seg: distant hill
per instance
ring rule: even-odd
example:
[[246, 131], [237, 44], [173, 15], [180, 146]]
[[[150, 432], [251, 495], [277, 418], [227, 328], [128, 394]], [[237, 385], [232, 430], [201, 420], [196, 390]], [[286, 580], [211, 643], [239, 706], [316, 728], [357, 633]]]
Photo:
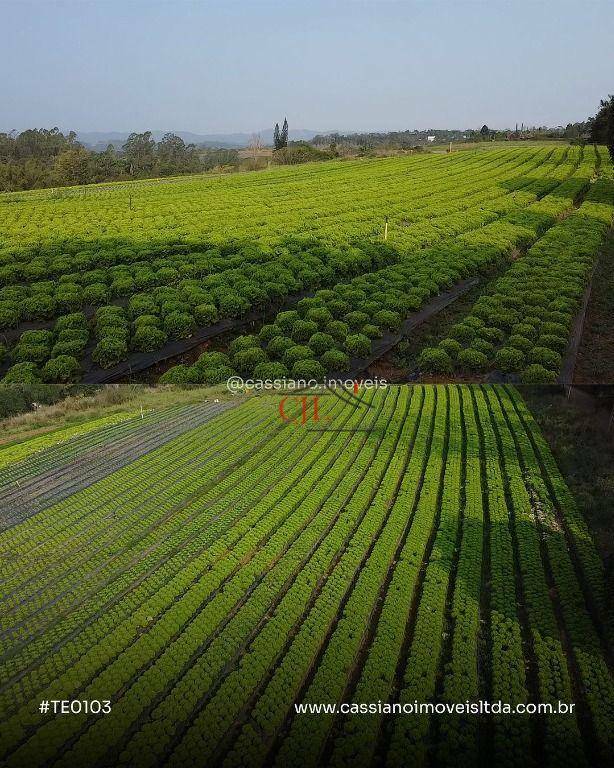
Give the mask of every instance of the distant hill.
[[[182, 138], [187, 143], [192, 143], [200, 146], [228, 148], [239, 148], [247, 146], [253, 133], [241, 133], [199, 134], [187, 131], [172, 131]], [[103, 150], [110, 143], [117, 147], [123, 145], [129, 136], [129, 132], [77, 132], [78, 140], [85, 145], [96, 150]], [[289, 140], [310, 140], [316, 135], [321, 132], [303, 129], [290, 130]], [[273, 128], [258, 131], [264, 144], [273, 144]], [[168, 131], [152, 131], [153, 138], [158, 142]]]

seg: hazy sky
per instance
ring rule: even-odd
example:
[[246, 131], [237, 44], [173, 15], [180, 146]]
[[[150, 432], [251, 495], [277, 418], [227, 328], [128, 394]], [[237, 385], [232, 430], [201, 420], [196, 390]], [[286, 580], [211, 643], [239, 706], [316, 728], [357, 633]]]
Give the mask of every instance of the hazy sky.
[[387, 130], [436, 127], [505, 127], [520, 123], [556, 125], [582, 119], [595, 112], [600, 98], [614, 91], [614, 0], [422, 0], [312, 0], [279, 2], [255, 0], [0, 0], [3, 34], [0, 49], [0, 130], [56, 126], [78, 130], [185, 130], [204, 133], [262, 129], [287, 115], [290, 126], [319, 130]]

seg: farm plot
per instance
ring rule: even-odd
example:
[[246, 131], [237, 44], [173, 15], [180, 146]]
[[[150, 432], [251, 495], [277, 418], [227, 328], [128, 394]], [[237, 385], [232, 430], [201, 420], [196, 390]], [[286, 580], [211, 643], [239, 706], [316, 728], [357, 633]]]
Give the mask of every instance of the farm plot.
[[[356, 401], [322, 390], [305, 423], [282, 420], [277, 397], [256, 397], [190, 430], [0, 534], [4, 581], [0, 637], [1, 756], [8, 766], [167, 766], [467, 765], [483, 764], [569, 766], [611, 765], [613, 756], [614, 688], [611, 651], [605, 638], [603, 572], [585, 524], [526, 406], [513, 387], [415, 386], [364, 392]], [[456, 704], [482, 699], [512, 704], [574, 702], [573, 714], [519, 715], [386, 715], [376, 703], [434, 702]], [[109, 715], [55, 716], [38, 711], [41, 700], [70, 698], [111, 700]], [[375, 712], [301, 713], [296, 706], [345, 704], [376, 704]]]
[[592, 274], [599, 251], [614, 220], [614, 176], [611, 166], [604, 156], [602, 175], [595, 180], [579, 207], [547, 231], [497, 282], [489, 293], [480, 297], [468, 314], [451, 329], [449, 337], [441, 341], [438, 346], [425, 349], [420, 358], [421, 367], [427, 372], [436, 373], [500, 371], [509, 374], [520, 374], [524, 383], [542, 383], [555, 380], [560, 371], [570, 338], [573, 322]]
[[[425, 371], [452, 374], [454, 358], [461, 370], [482, 371], [488, 367], [487, 350], [495, 357], [496, 343], [504, 338], [506, 330], [526, 319], [528, 304], [543, 316], [542, 357], [531, 358], [526, 364], [548, 361], [549, 370], [561, 364], [560, 354], [545, 347], [557, 341], [559, 351], [566, 346], [569, 329], [600, 245], [614, 210], [614, 197], [609, 180], [599, 178], [576, 213], [573, 204], [589, 186], [599, 154], [591, 147], [573, 161], [568, 159], [557, 171], [558, 182], [539, 178], [525, 192], [524, 206], [510, 210], [493, 222], [418, 252], [409, 252], [393, 264], [316, 292], [298, 302], [294, 310], [282, 311], [256, 335], [241, 336], [233, 340], [226, 355], [205, 353], [192, 367], [181, 365], [169, 370], [160, 381], [184, 384], [222, 379], [234, 373], [260, 379], [289, 377], [321, 380], [326, 373], [357, 369], [361, 359], [367, 362], [377, 339], [387, 332], [397, 332], [408, 314], [421, 308], [428, 299], [518, 251], [517, 261], [509, 261], [500, 282], [510, 290], [494, 297], [484, 297], [480, 307], [489, 322], [474, 317], [457, 330], [475, 344], [466, 351], [457, 339], [444, 341], [438, 349], [426, 349], [421, 359]], [[530, 381], [549, 380], [555, 373], [535, 364], [526, 372]], [[518, 365], [524, 368], [524, 352]], [[505, 358], [505, 348], [496, 363]]]
[[[317, 349], [332, 353], [322, 367], [337, 370], [341, 361], [336, 351], [356, 356], [379, 332], [400, 326], [403, 315], [460, 278], [478, 275], [498, 254], [538, 237], [588, 182], [599, 159], [593, 148], [559, 147], [498, 148], [488, 152], [343, 163], [231, 178], [194, 180], [140, 188], [140, 209], [123, 211], [125, 188], [106, 187], [85, 197], [72, 193], [56, 199], [51, 193], [0, 197], [4, 204], [0, 256], [0, 372], [5, 382], [73, 380], [88, 372], [111, 368], [137, 353], [154, 353], [203, 329], [223, 327], [252, 313], [273, 314], [302, 298], [344, 323], [326, 344], [318, 335]], [[326, 303], [363, 281], [385, 283], [384, 298], [367, 296], [371, 310], [356, 299], [331, 310]], [[227, 369], [211, 371], [191, 371], [186, 377], [209, 383], [223, 379]], [[321, 330], [322, 322], [296, 330], [301, 342]], [[545, 196], [556, 198], [560, 189], [559, 205], [527, 211]], [[294, 363], [310, 358], [293, 356], [286, 366], [291, 374]], [[388, 219], [388, 240], [383, 241], [384, 218]], [[417, 272], [419, 280], [408, 285], [408, 275]], [[172, 377], [185, 380], [186, 373], [177, 370]], [[259, 363], [270, 359], [259, 353]]]
[[[15, 466], [6, 467], [0, 478], [0, 508], [8, 511], [0, 514], [0, 529], [8, 527], [108, 475], [124, 465], [203, 423], [224, 410], [232, 404], [210, 402], [197, 407], [177, 407], [120, 420], [113, 418], [108, 426], [94, 423], [96, 429], [83, 431], [83, 427], [75, 429], [76, 435], [58, 435], [59, 444], [42, 452], [38, 451], [15, 463], [18, 456], [28, 451], [28, 445], [19, 446], [20, 450], [6, 451]], [[4, 457], [4, 451], [0, 451], [0, 463]], [[45, 442], [44, 438], [32, 442]]]

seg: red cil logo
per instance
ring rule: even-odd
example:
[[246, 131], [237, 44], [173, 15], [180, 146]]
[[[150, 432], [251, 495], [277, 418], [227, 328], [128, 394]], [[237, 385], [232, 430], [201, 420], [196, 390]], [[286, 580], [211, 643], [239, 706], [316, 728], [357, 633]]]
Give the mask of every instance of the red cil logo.
[[[290, 397], [286, 396], [279, 401], [279, 413], [281, 418], [284, 422], [296, 424], [304, 425], [309, 421], [318, 423], [320, 421], [319, 408], [319, 395], [314, 396]], [[294, 401], [289, 415], [286, 410], [286, 404], [289, 399]]]

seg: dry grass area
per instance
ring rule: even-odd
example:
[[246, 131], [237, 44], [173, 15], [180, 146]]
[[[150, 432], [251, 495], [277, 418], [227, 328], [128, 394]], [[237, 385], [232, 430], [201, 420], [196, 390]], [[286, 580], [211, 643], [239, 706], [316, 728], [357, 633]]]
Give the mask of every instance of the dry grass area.
[[76, 425], [94, 419], [125, 411], [159, 409], [172, 405], [183, 403], [196, 403], [208, 398], [216, 398], [226, 400], [232, 397], [223, 386], [180, 389], [172, 387], [151, 387], [127, 384], [116, 384], [81, 392], [52, 405], [42, 406], [33, 411], [10, 417], [0, 421], [0, 446], [3, 447], [62, 428]]

